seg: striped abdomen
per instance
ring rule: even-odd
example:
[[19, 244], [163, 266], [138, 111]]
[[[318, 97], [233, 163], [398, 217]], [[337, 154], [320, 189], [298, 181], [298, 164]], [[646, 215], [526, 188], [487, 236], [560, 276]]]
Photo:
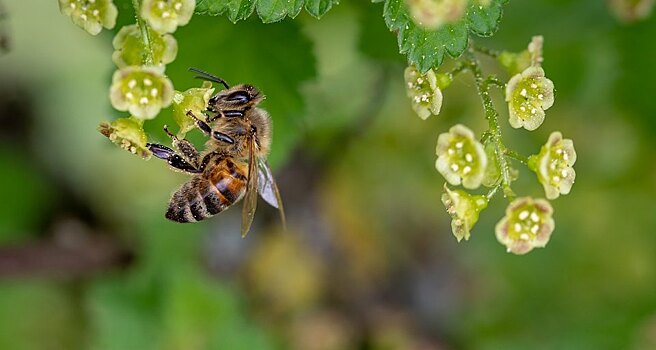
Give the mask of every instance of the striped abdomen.
[[182, 223], [200, 221], [219, 213], [242, 198], [245, 193], [247, 181], [246, 175], [248, 171], [246, 165], [235, 163], [232, 158], [219, 159], [215, 166], [208, 168], [204, 174], [195, 177], [183, 185], [173, 195], [170, 201], [168, 209], [165, 215], [168, 219]]

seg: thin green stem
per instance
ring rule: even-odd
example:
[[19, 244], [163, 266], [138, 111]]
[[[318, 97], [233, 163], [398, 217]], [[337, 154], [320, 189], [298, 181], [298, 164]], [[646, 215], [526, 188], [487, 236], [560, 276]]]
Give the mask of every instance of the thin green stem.
[[506, 148], [505, 151], [505, 155], [508, 157], [518, 161], [523, 164], [528, 166], [528, 158], [520, 154], [513, 150]]
[[480, 53], [484, 54], [493, 58], [497, 58], [500, 56], [501, 52], [499, 51], [480, 46], [470, 42], [470, 47], [474, 50]]
[[139, 0], [131, 0], [135, 11], [135, 16], [136, 22], [140, 29], [143, 42], [146, 49], [142, 61], [144, 65], [153, 65], [154, 60], [153, 57], [153, 50], [149, 34], [148, 27], [144, 20], [141, 18], [140, 13], [141, 6]]
[[454, 68], [450, 71], [448, 73], [450, 77], [450, 78], [454, 78], [456, 76], [460, 73], [464, 71], [468, 68], [468, 65], [467, 64], [462, 62], [458, 62]]
[[488, 201], [491, 200], [491, 199], [502, 186], [502, 185], [499, 181], [494, 187], [490, 189], [486, 195], [486, 197]]
[[485, 80], [485, 83], [491, 86], [496, 86], [503, 89], [507, 86], [506, 85], [503, 81], [499, 80], [496, 76], [490, 75], [492, 76], [488, 76]]
[[501, 180], [500, 185], [503, 189], [505, 196], [511, 200], [516, 196], [510, 187], [511, 181], [510, 168], [506, 155], [506, 148], [502, 141], [501, 132], [498, 119], [499, 115], [494, 106], [489, 92], [490, 82], [484, 77], [478, 60], [474, 54], [474, 49], [469, 49], [466, 55], [466, 62], [474, 76], [477, 89], [482, 101], [485, 113], [485, 117], [488, 122], [489, 141], [494, 144], [495, 154], [501, 175]]

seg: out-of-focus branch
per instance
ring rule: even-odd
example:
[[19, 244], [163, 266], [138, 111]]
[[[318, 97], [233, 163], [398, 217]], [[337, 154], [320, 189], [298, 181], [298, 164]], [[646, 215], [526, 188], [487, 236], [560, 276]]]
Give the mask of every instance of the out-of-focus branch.
[[17, 277], [43, 277], [63, 279], [72, 279], [85, 277], [127, 265], [131, 259], [131, 254], [124, 248], [110, 235], [94, 233], [81, 222], [73, 219], [68, 219], [57, 224], [55, 228], [51, 239], [10, 246], [0, 246], [0, 278]]

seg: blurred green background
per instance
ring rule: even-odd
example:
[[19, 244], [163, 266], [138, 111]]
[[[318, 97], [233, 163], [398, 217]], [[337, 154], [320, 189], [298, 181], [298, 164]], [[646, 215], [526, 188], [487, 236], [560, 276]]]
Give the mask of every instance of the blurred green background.
[[[283, 195], [291, 228], [281, 233], [275, 211], [261, 203], [249, 237], [239, 238], [239, 206], [205, 222], [186, 226], [165, 221], [163, 214], [171, 192], [187, 179], [157, 160], [145, 161], [117, 148], [95, 130], [100, 122], [122, 116], [109, 106], [108, 91], [113, 70], [110, 31], [93, 38], [60, 14], [57, 1], [2, 1], [9, 15], [2, 23], [13, 47], [0, 61], [0, 349], [322, 349], [656, 349], [656, 87], [656, 17], [627, 25], [615, 19], [604, 0], [510, 1], [497, 35], [477, 42], [495, 49], [523, 50], [533, 34], [545, 36], [544, 69], [557, 87], [556, 101], [543, 126], [533, 133], [509, 128], [501, 95], [495, 94], [507, 143], [525, 154], [536, 153], [551, 131], [558, 130], [574, 141], [578, 155], [577, 180], [571, 194], [554, 201], [556, 229], [548, 246], [523, 256], [509, 255], [494, 237], [494, 225], [502, 216], [507, 202], [498, 196], [481, 216], [469, 242], [456, 243], [440, 197], [444, 179], [433, 169], [436, 136], [461, 121], [480, 133], [486, 126], [471, 77], [465, 74], [446, 90], [442, 114], [423, 122], [413, 114], [403, 88], [404, 61], [382, 19], [382, 5], [359, 0], [341, 3], [319, 21], [304, 13], [296, 19], [265, 25], [255, 18], [233, 25], [224, 18], [196, 16], [174, 34], [179, 44], [178, 57], [166, 70], [179, 91], [199, 85], [186, 70], [190, 65], [214, 72], [232, 83], [248, 82], [262, 88], [275, 128], [271, 161]], [[161, 125], [174, 124], [169, 111], [145, 125], [152, 139], [168, 143]], [[540, 197], [543, 189], [524, 167], [516, 192]], [[119, 5], [119, 25], [133, 21], [131, 8]], [[490, 60], [484, 68], [505, 77]], [[201, 141], [203, 137], [192, 131], [192, 140]]]

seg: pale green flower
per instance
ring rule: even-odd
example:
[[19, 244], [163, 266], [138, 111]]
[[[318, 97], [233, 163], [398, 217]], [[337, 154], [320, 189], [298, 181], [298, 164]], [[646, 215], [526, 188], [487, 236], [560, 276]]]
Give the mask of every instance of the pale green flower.
[[150, 40], [150, 48], [145, 47], [141, 32], [138, 26], [135, 24], [122, 27], [113, 40], [113, 46], [115, 50], [112, 55], [112, 59], [116, 65], [120, 68], [127, 66], [140, 65], [144, 64], [144, 56], [146, 51], [152, 48], [153, 62], [154, 65], [164, 65], [173, 61], [177, 54], [178, 47], [175, 38], [169, 34], [160, 34], [148, 29], [148, 36]]
[[577, 156], [571, 139], [563, 139], [561, 132], [553, 132], [549, 137], [547, 142], [541, 149], [539, 154], [529, 157], [529, 168], [537, 174], [539, 182], [543, 185], [547, 199], [554, 199], [558, 198], [560, 194], [564, 195], [569, 193], [575, 180], [576, 174], [573, 166], [576, 161]]
[[173, 98], [173, 116], [175, 120], [180, 127], [179, 135], [182, 136], [195, 127], [195, 120], [187, 115], [187, 111], [192, 111], [197, 116], [203, 115], [204, 111], [207, 107], [210, 98], [215, 90], [210, 82], [205, 81], [201, 88], [192, 88], [182, 92], [176, 91]]
[[171, 104], [174, 90], [171, 81], [163, 74], [163, 70], [155, 67], [145, 67], [129, 66], [116, 71], [113, 76], [113, 81], [110, 90], [110, 99], [113, 107], [120, 111], [128, 111], [135, 117], [143, 120], [152, 119], [159, 113], [161, 109]]
[[468, 4], [468, 0], [406, 0], [409, 8], [410, 14], [414, 22], [419, 26], [429, 30], [434, 30], [445, 24], [453, 23], [461, 19], [465, 14]]
[[98, 130], [100, 132], [122, 148], [134, 154], [136, 154], [144, 158], [149, 158], [152, 154], [146, 145], [147, 143], [147, 137], [143, 129], [142, 124], [139, 120], [132, 118], [120, 118], [110, 123], [104, 122], [99, 125]]
[[472, 189], [479, 187], [484, 176], [488, 160], [483, 147], [481, 143], [476, 140], [472, 131], [463, 125], [459, 124], [450, 128], [449, 132], [440, 134], [438, 138], [436, 149], [436, 153], [438, 157], [436, 161], [436, 168], [451, 185], [458, 185], [462, 184], [465, 188]]
[[552, 219], [553, 210], [549, 202], [543, 199], [534, 199], [530, 197], [522, 197], [514, 200], [506, 209], [506, 214], [497, 224], [495, 230], [497, 240], [502, 244], [506, 246], [508, 252], [520, 255], [530, 252], [533, 248], [546, 246], [554, 229], [555, 225], [553, 218]]
[[431, 70], [422, 75], [414, 66], [410, 66], [405, 69], [404, 75], [407, 95], [411, 100], [413, 110], [417, 113], [420, 118], [424, 120], [430, 116], [439, 114], [442, 105], [443, 95], [437, 83], [436, 74]]
[[553, 105], [554, 101], [554, 86], [552, 81], [545, 77], [544, 71], [541, 67], [531, 66], [519, 74], [512, 77], [508, 83], [506, 89], [506, 101], [508, 102], [509, 114], [509, 122], [512, 127], [517, 128], [523, 127], [527, 130], [535, 130], [542, 124], [545, 118], [545, 111]]
[[612, 13], [620, 20], [628, 23], [646, 19], [651, 15], [653, 8], [656, 3], [654, 0], [610, 0], [609, 5]]
[[60, 11], [66, 16], [70, 16], [73, 23], [82, 28], [92, 35], [97, 35], [103, 28], [112, 29], [115, 25], [118, 12], [116, 7], [111, 0], [59, 0]]
[[171, 33], [175, 31], [177, 27], [186, 25], [190, 20], [193, 14], [195, 7], [195, 0], [143, 0], [141, 7], [141, 15], [154, 30], [161, 33]]
[[488, 201], [487, 197], [480, 195], [472, 195], [462, 190], [451, 190], [444, 184], [445, 193], [442, 195], [441, 199], [447, 210], [447, 212], [452, 218], [451, 226], [452, 232], [459, 243], [463, 239], [468, 240], [470, 236], [470, 231], [476, 223], [479, 217], [479, 213], [487, 207]]

